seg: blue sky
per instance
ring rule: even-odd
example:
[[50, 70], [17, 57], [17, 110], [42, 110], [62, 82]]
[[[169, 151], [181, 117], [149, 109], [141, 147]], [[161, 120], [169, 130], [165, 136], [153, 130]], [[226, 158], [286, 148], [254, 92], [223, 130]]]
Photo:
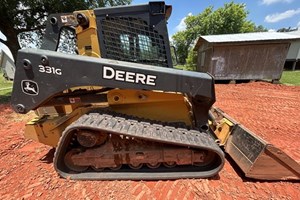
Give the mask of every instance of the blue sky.
[[[276, 30], [285, 27], [285, 28], [292, 27], [300, 27], [300, 0], [235, 0], [232, 2], [239, 3], [246, 3], [246, 8], [249, 12], [248, 19], [252, 21], [257, 25], [262, 25], [270, 30]], [[195, 15], [202, 12], [206, 7], [212, 6], [216, 9], [223, 6], [226, 3], [231, 2], [231, 0], [165, 0], [166, 4], [169, 4], [173, 6], [172, 14], [168, 22], [168, 26], [169, 34], [172, 35], [179, 30], [182, 30], [184, 27], [183, 18], [190, 14]], [[147, 3], [147, 0], [133, 0], [133, 4]]]
[[[300, 0], [234, 0], [235, 3], [246, 3], [246, 8], [249, 12], [248, 19], [252, 21], [257, 25], [262, 25], [266, 28], [270, 30], [276, 30], [280, 28], [296, 27], [300, 27]], [[214, 9], [224, 6], [224, 3], [231, 2], [231, 0], [165, 0], [166, 4], [169, 4], [173, 6], [172, 14], [168, 22], [168, 28], [170, 36], [177, 32], [177, 31], [185, 29], [184, 18], [188, 15], [195, 15], [202, 12], [206, 8], [209, 6], [214, 6]], [[132, 4], [148, 3], [148, 0], [133, 0]], [[7, 48], [0, 43], [0, 49], [3, 48], [7, 51]], [[0, 31], [0, 37], [4, 38], [3, 37]]]

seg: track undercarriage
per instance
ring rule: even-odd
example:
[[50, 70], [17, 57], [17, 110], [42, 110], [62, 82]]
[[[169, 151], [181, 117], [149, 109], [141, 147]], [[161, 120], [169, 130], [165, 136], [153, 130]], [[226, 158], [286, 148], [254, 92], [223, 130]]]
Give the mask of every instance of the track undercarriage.
[[178, 124], [177, 128], [172, 123], [172, 126], [159, 124], [135, 118], [125, 115], [120, 116], [115, 113], [112, 114], [101, 111], [97, 112], [92, 112], [81, 117], [64, 132], [57, 149], [54, 162], [57, 171], [64, 177], [69, 177], [73, 179], [170, 179], [199, 177], [210, 177], [217, 173], [223, 166], [224, 160], [224, 154], [209, 134], [180, 127], [183, 124]]

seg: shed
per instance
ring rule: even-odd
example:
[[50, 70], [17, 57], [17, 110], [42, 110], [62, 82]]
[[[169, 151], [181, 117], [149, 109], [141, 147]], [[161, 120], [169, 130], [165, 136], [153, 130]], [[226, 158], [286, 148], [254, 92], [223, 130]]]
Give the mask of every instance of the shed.
[[194, 49], [197, 51], [198, 58], [197, 63], [197, 71], [208, 72], [214, 76], [216, 80], [258, 80], [267, 79], [275, 81], [279, 80], [281, 76], [288, 51], [291, 41], [299, 40], [300, 36], [291, 35], [283, 33], [271, 32], [259, 32], [255, 33], [230, 34], [218, 35], [213, 35], [201, 36], [198, 40]]
[[[3, 76], [7, 79], [12, 80], [14, 79], [15, 69], [15, 65], [13, 59], [8, 56], [5, 52], [6, 51], [2, 51], [0, 57], [0, 72], [3, 72]], [[1, 48], [0, 50], [1, 52]]]
[[[291, 45], [288, 52], [286, 60], [286, 66], [287, 66], [293, 70], [298, 69], [300, 69], [300, 40], [295, 40], [291, 42]], [[298, 31], [287, 32], [285, 33], [292, 35], [300, 37], [300, 30], [296, 30]]]

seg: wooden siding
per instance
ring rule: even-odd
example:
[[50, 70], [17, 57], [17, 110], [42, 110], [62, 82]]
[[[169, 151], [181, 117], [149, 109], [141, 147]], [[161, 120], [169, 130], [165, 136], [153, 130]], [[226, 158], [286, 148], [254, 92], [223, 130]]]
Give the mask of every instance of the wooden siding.
[[[210, 48], [204, 49], [200, 47], [198, 50], [198, 57], [197, 70], [199, 71], [208, 72], [215, 76], [215, 80], [255, 80], [264, 79], [279, 80], [281, 76], [290, 43], [289, 42], [275, 43], [257, 43], [252, 44], [251, 43], [239, 44], [214, 45]], [[205, 57], [201, 56], [205, 52]], [[205, 64], [201, 66], [201, 62]], [[204, 46], [208, 46], [207, 44]]]

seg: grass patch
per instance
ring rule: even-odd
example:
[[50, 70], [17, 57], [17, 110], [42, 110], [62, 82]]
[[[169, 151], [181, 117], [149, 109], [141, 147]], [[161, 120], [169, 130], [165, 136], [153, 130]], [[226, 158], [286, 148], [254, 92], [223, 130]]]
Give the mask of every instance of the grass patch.
[[192, 67], [187, 65], [177, 65], [175, 66], [174, 67], [174, 68], [184, 70], [191, 71], [195, 71], [197, 70]]
[[11, 86], [12, 87], [13, 82], [11, 81], [9, 81], [4, 78], [2, 73], [0, 73], [0, 104], [7, 103], [9, 103], [11, 95], [12, 90]]
[[174, 67], [174, 68], [184, 70], [185, 68], [185, 66], [183, 65], [177, 65], [175, 66]]
[[284, 84], [291, 85], [295, 85], [300, 86], [300, 71], [284, 71], [280, 80], [281, 83]]

